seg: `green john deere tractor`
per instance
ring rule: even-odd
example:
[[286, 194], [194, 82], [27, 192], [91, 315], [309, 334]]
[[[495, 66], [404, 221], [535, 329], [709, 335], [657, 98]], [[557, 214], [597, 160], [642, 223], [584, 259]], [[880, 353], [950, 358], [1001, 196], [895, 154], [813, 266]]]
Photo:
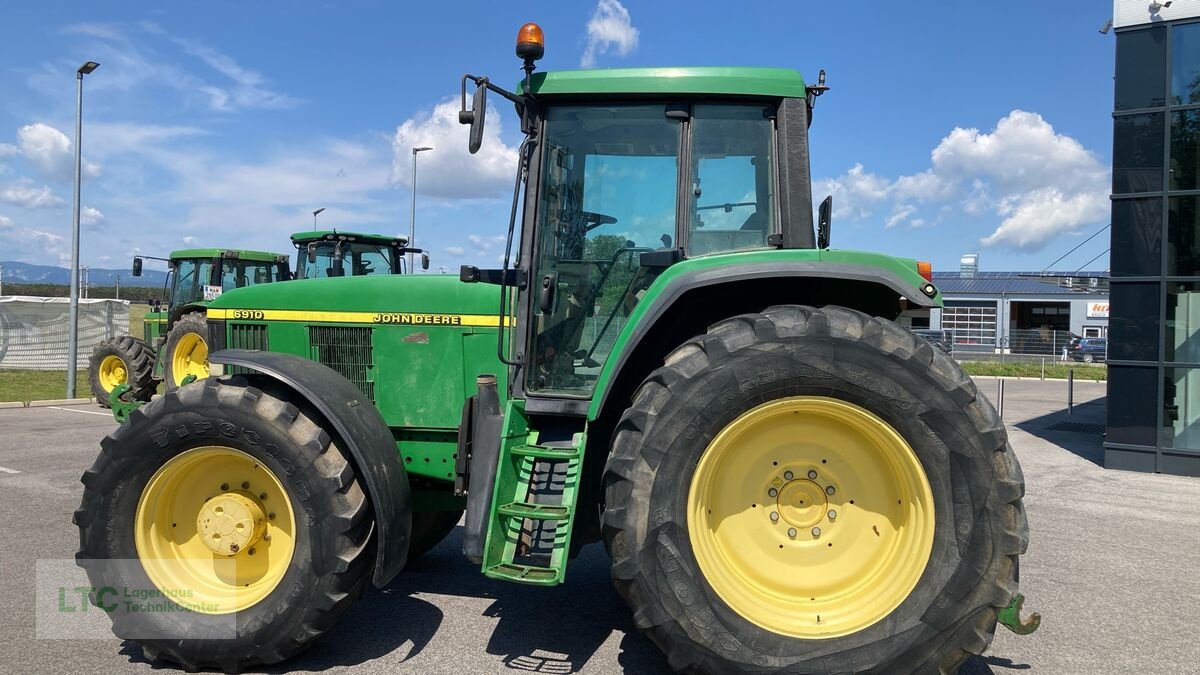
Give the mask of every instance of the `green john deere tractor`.
[[886, 255], [828, 249], [830, 201], [813, 227], [807, 134], [815, 97], [826, 90], [788, 69], [674, 68], [533, 73], [542, 51], [541, 29], [527, 23], [517, 38], [527, 77], [513, 93], [482, 77], [464, 76], [460, 121], [470, 125], [469, 149], [480, 148], [488, 92], [514, 103], [523, 131], [504, 265], [498, 269], [462, 268], [459, 278], [436, 275], [326, 278], [228, 292], [208, 305], [210, 360], [225, 372], [165, 394], [103, 440], [75, 518], [82, 539], [78, 560], [95, 587], [157, 590], [177, 612], [109, 612], [116, 633], [141, 643], [147, 655], [196, 668], [235, 670], [287, 659], [333, 625], [370, 583], [381, 588], [462, 520], [464, 553], [489, 579], [541, 586], [559, 585], [580, 546], [603, 541], [612, 559], [612, 578], [639, 626], [680, 671], [703, 673], [951, 673], [969, 656], [986, 650], [998, 622], [1020, 633], [1037, 627], [1021, 619], [1017, 561], [1028, 543], [1021, 472], [997, 413], [953, 360], [894, 322], [901, 313], [940, 305], [926, 264]]
[[429, 261], [428, 254], [420, 249], [408, 248], [406, 237], [332, 231], [297, 232], [291, 236], [291, 240], [298, 252], [294, 278], [299, 279], [397, 274], [404, 273], [405, 253], [417, 253], [421, 255], [421, 263], [424, 269], [428, 269]]
[[143, 317], [143, 337], [122, 335], [102, 343], [95, 348], [89, 360], [89, 380], [93, 394], [102, 406], [110, 407], [113, 392], [123, 384], [120, 396], [122, 401], [148, 401], [157, 389], [159, 382], [165, 381], [168, 391], [178, 387], [186, 377], [204, 378], [208, 375], [208, 351], [204, 311], [207, 304], [224, 292], [232, 289], [281, 281], [289, 279], [288, 255], [246, 250], [209, 249], [189, 249], [172, 252], [167, 259], [144, 256], [134, 257], [132, 272], [134, 277], [142, 275], [143, 257], [168, 262], [168, 276], [164, 283], [165, 309], [158, 305]]

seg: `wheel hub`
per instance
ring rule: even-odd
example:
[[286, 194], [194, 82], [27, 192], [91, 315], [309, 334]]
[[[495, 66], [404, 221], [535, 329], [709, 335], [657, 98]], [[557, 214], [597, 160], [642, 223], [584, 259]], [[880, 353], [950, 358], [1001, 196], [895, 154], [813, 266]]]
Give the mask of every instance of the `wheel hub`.
[[806, 530], [819, 525], [825, 520], [828, 509], [828, 502], [824, 487], [810, 479], [798, 479], [786, 482], [778, 491], [776, 506], [785, 523]]
[[254, 545], [261, 540], [266, 530], [266, 514], [257, 500], [237, 492], [225, 492], [206, 501], [197, 515], [197, 533], [204, 545], [213, 552], [220, 555], [231, 556]]

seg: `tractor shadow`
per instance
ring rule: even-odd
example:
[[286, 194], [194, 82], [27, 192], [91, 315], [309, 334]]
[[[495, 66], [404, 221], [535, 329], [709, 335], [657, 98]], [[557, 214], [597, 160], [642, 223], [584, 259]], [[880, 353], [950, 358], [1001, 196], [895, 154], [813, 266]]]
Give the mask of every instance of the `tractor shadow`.
[[666, 660], [655, 646], [638, 632], [627, 607], [613, 588], [609, 570], [609, 560], [602, 546], [590, 544], [570, 565], [566, 582], [559, 587], [546, 588], [508, 583], [489, 579], [461, 555], [462, 531], [460, 527], [425, 557], [411, 564], [393, 585], [407, 593], [429, 593], [493, 600], [482, 614], [497, 621], [488, 641], [487, 653], [501, 658], [504, 668], [513, 671], [564, 675], [579, 671], [615, 631], [623, 633], [618, 660], [624, 672], [651, 673], [669, 673]]

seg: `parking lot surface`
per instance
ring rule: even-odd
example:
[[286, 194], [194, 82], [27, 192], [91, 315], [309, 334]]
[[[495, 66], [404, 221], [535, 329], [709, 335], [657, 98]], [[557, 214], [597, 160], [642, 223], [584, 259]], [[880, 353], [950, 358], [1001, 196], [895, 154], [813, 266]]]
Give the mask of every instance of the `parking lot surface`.
[[[1021, 584], [1029, 610], [1043, 613], [1042, 629], [1029, 637], [1016, 636], [1000, 628], [987, 655], [968, 661], [961, 675], [1017, 673], [1180, 673], [1200, 670], [1200, 643], [1193, 628], [1200, 593], [1200, 479], [1103, 470], [1100, 432], [1048, 430], [1063, 421], [1102, 424], [1105, 384], [1076, 383], [1076, 414], [1065, 415], [1065, 382], [1006, 381], [1004, 417], [1026, 476], [1031, 545], [1021, 564]], [[547, 673], [665, 673], [665, 662], [654, 645], [634, 631], [629, 613], [612, 588], [603, 546], [589, 546], [569, 568], [566, 585], [545, 590], [488, 580], [460, 555], [461, 539], [457, 533], [401, 574], [385, 591], [371, 590], [335, 629], [298, 658], [272, 670], [308, 672], [473, 673], [521, 671]], [[8, 672], [151, 673], [138, 646], [115, 639], [39, 639], [33, 611], [37, 560], [72, 559], [78, 543], [71, 517], [80, 497], [79, 476], [95, 457], [99, 439], [116, 426], [105, 412], [94, 406], [0, 410], [0, 570], [0, 669]], [[994, 399], [997, 380], [980, 378], [980, 390]]]

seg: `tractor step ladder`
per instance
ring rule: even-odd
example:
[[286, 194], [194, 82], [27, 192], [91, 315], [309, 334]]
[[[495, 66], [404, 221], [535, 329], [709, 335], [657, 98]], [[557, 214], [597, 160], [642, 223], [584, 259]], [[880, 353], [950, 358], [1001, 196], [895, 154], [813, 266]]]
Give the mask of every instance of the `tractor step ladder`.
[[530, 432], [525, 425], [521, 401], [511, 401], [506, 421], [484, 551], [483, 572], [488, 577], [521, 583], [547, 586], [559, 584], [564, 580], [582, 464], [583, 433], [575, 434], [569, 443], [538, 444], [536, 432]]

